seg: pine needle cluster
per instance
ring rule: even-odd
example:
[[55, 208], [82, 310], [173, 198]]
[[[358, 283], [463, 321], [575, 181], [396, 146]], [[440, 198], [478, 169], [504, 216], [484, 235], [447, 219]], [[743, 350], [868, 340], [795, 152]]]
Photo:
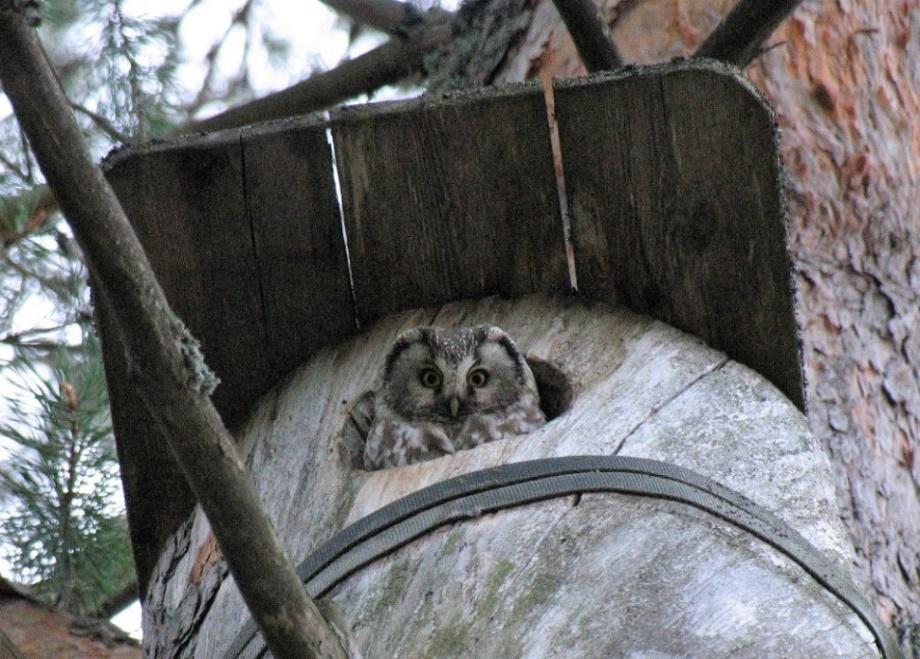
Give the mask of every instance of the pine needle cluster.
[[52, 358], [50, 367], [28, 363], [18, 367], [20, 396], [12, 400], [5, 422], [0, 423], [0, 435], [13, 449], [10, 457], [0, 469], [0, 491], [5, 494], [6, 511], [0, 514], [0, 526], [5, 542], [5, 558], [15, 566], [15, 578], [30, 584], [36, 592], [50, 602], [78, 615], [96, 614], [107, 598], [116, 594], [133, 580], [133, 566], [119, 490], [120, 485], [109, 410], [97, 339], [89, 336], [82, 344], [82, 351], [60, 349]]

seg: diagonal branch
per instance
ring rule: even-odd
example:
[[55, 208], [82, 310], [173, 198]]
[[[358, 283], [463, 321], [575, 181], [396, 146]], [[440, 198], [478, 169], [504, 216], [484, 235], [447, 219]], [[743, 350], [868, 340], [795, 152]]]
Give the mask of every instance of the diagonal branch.
[[392, 35], [404, 34], [406, 29], [417, 26], [425, 21], [425, 15], [412, 4], [395, 0], [319, 0], [339, 14], [344, 14], [356, 23], [370, 27]]
[[89, 118], [104, 132], [112, 139], [126, 146], [131, 146], [134, 142], [131, 137], [116, 128], [109, 120], [95, 112], [94, 112], [83, 106], [76, 103], [71, 103], [71, 107], [75, 110], [85, 115]]
[[573, 39], [579, 54], [588, 72], [595, 72], [619, 68], [623, 66], [623, 61], [610, 35], [609, 27], [594, 0], [554, 0], [555, 5]]
[[105, 600], [99, 606], [89, 617], [95, 618], [108, 619], [125, 609], [129, 605], [138, 600], [139, 586], [137, 580], [133, 579], [130, 583], [126, 584], [122, 589]]
[[744, 68], [759, 54], [761, 45], [795, 9], [799, 5], [801, 0], [741, 0], [735, 7], [721, 22], [694, 54], [694, 57], [706, 57], [715, 59]]
[[32, 145], [35, 156], [83, 250], [92, 277], [94, 291], [126, 346], [134, 372], [138, 393], [160, 429], [209, 520], [233, 576], [268, 645], [275, 657], [345, 657], [336, 635], [309, 598], [289, 560], [252, 483], [231, 437], [208, 396], [217, 382], [205, 364], [197, 344], [170, 308], [137, 238], [109, 184], [91, 158], [66, 97], [45, 58], [34, 29], [27, 24], [21, 10], [35, 1], [0, 0], [0, 80], [17, 116]]
[[311, 112], [326, 108], [362, 93], [369, 93], [384, 85], [395, 83], [421, 68], [424, 55], [446, 42], [451, 37], [451, 29], [447, 24], [434, 26], [412, 34], [404, 40], [395, 38], [363, 55], [344, 62], [334, 69], [315, 75], [286, 89], [229, 110], [209, 118], [191, 123], [180, 129], [178, 133], [202, 132], [237, 127], [247, 124]]
[[28, 173], [7, 157], [0, 151], [0, 163], [3, 164], [19, 178], [24, 181], [28, 180]]

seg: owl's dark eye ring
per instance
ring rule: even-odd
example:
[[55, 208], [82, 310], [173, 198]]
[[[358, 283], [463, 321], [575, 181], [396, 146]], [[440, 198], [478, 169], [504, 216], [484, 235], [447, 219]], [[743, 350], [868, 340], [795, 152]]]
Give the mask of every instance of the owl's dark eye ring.
[[437, 369], [431, 368], [426, 368], [419, 372], [419, 379], [422, 385], [428, 388], [434, 389], [440, 386], [442, 382], [442, 375]]
[[489, 374], [485, 369], [479, 368], [469, 372], [467, 376], [467, 381], [469, 385], [475, 388], [480, 388], [486, 385], [489, 379]]

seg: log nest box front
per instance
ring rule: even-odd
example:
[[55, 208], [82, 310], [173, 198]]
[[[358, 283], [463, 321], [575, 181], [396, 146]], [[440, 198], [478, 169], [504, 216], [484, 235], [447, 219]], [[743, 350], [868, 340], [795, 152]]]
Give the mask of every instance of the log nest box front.
[[[828, 463], [800, 411], [804, 401], [773, 114], [741, 75], [716, 64], [696, 61], [555, 83], [558, 149], [553, 149], [543, 89], [531, 85], [337, 110], [327, 119], [305, 118], [146, 146], [113, 156], [108, 174], [176, 311], [187, 322], [221, 381], [213, 400], [235, 433], [266, 506], [308, 589], [356, 657], [551, 656], [876, 656], [888, 653], [884, 632], [848, 580], [851, 551], [838, 517]], [[377, 381], [385, 355], [399, 332], [417, 325], [463, 326], [497, 324], [513, 336], [533, 366], [552, 419], [538, 431], [427, 462], [370, 473], [360, 468], [348, 419], [351, 408]], [[210, 533], [159, 433], [132, 392], [128, 367], [104, 307], [99, 313], [131, 531], [144, 598], [145, 647], [153, 656], [254, 657], [264, 652]]]

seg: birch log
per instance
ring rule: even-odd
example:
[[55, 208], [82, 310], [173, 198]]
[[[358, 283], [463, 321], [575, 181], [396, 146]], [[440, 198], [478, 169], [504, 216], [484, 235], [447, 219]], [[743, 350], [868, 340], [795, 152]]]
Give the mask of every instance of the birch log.
[[[241, 435], [256, 485], [293, 560], [297, 563], [346, 525], [411, 492], [454, 476], [495, 465], [543, 457], [592, 454], [646, 457], [672, 462], [707, 475], [773, 511], [847, 572], [854, 558], [838, 516], [828, 462], [801, 413], [766, 380], [689, 336], [650, 318], [573, 299], [532, 296], [513, 301], [490, 298], [389, 315], [361, 334], [322, 351], [259, 402]], [[441, 527], [350, 575], [319, 601], [354, 657], [588, 657], [597, 656], [878, 657], [870, 632], [852, 612], [793, 563], [761, 541], [707, 513], [674, 502], [617, 494], [589, 494], [556, 498]], [[530, 358], [555, 364], [567, 377], [574, 393], [569, 408], [538, 432], [425, 463], [370, 473], [356, 469], [342, 432], [350, 406], [375, 382], [388, 347], [400, 331], [419, 324], [465, 325], [492, 322], [507, 329]], [[227, 577], [203, 516], [197, 510], [161, 555], [149, 586], [144, 618], [145, 648], [150, 656], [221, 657], [249, 617], [231, 577]], [[242, 656], [253, 656], [254, 643]]]

